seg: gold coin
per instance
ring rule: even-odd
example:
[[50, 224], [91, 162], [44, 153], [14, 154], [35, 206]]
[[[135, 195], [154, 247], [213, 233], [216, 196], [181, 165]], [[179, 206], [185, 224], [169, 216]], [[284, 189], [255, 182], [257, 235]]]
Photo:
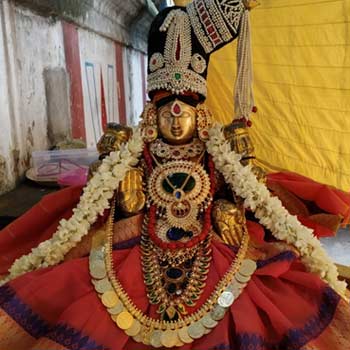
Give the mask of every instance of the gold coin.
[[145, 345], [150, 345], [151, 330], [147, 328], [143, 328], [141, 333], [142, 337], [142, 343]]
[[119, 299], [117, 295], [114, 291], [108, 291], [104, 293], [103, 293], [101, 298], [103, 305], [107, 307], [108, 308], [112, 308], [116, 306], [119, 301]]
[[240, 291], [241, 294], [242, 292], [246, 286], [248, 284], [246, 283], [242, 283], [237, 281], [238, 287]]
[[198, 339], [202, 337], [203, 336], [205, 331], [205, 327], [198, 321], [193, 323], [188, 327], [188, 333], [190, 337], [194, 339]]
[[110, 290], [113, 290], [113, 288], [111, 284], [108, 279], [109, 278], [105, 278], [103, 279], [94, 281], [95, 290], [99, 293], [102, 294]]
[[230, 307], [233, 304], [234, 300], [234, 296], [232, 292], [225, 290], [227, 291], [222, 292], [222, 293], [218, 299], [218, 304], [223, 307], [226, 308]]
[[105, 256], [104, 252], [100, 249], [97, 250], [93, 249], [90, 251], [90, 255], [89, 260], [91, 261], [95, 260], [99, 260], [104, 261]]
[[207, 314], [200, 320], [203, 325], [207, 328], [211, 329], [217, 326], [218, 322], [216, 321], [211, 318], [210, 314]]
[[127, 335], [133, 337], [140, 333], [141, 329], [141, 325], [139, 321], [135, 319], [134, 320], [132, 326], [124, 332], [127, 334]]
[[176, 344], [174, 345], [177, 347], [181, 347], [185, 345], [180, 339], [178, 336], [178, 340]]
[[212, 330], [213, 329], [207, 328], [204, 327], [204, 335], [205, 335], [209, 334]]
[[227, 310], [219, 305], [216, 305], [214, 309], [211, 311], [210, 315], [213, 320], [218, 321], [219, 321], [224, 318], [226, 311]]
[[231, 291], [234, 297], [235, 298], [236, 298], [240, 295], [242, 286], [236, 281], [233, 281], [227, 288], [227, 290]]
[[134, 319], [130, 313], [126, 311], [122, 311], [117, 317], [117, 324], [120, 329], [126, 330], [130, 328], [132, 326]]
[[102, 279], [106, 277], [106, 269], [104, 264], [103, 261], [93, 261], [92, 263], [91, 261], [89, 265], [90, 269], [90, 273], [93, 278], [98, 279]]
[[241, 266], [239, 270], [239, 273], [245, 276], [251, 276], [255, 271], [257, 267], [257, 266], [256, 262], [250, 259], [245, 259], [244, 261], [243, 259]]
[[139, 333], [135, 336], [132, 337], [135, 342], [140, 343], [142, 342], [142, 337], [141, 332]]
[[178, 340], [178, 338], [177, 331], [171, 330], [169, 329], [163, 332], [162, 333], [161, 338], [161, 342], [163, 346], [167, 348], [171, 348], [175, 346]]
[[193, 342], [193, 340], [189, 335], [188, 331], [188, 327], [183, 327], [178, 330], [178, 335], [180, 339], [183, 343], [188, 344]]
[[244, 284], [248, 282], [250, 280], [251, 276], [244, 276], [239, 273], [238, 272], [235, 276], [235, 279], [242, 284]]
[[161, 337], [162, 335], [162, 331], [160, 330], [155, 330], [151, 333], [150, 340], [150, 345], [155, 348], [159, 348], [162, 347]]
[[107, 310], [111, 315], [115, 316], [119, 314], [124, 310], [124, 306], [122, 302], [119, 299], [119, 301], [115, 306], [111, 308], [107, 308]]

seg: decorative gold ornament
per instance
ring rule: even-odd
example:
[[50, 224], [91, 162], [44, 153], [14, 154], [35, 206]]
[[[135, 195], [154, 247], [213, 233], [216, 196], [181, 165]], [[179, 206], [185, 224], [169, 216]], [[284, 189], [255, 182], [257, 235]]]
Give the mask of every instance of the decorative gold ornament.
[[[180, 9], [170, 11], [159, 30], [162, 32], [167, 32], [164, 53], [156, 53], [152, 55], [149, 62], [150, 70], [148, 77], [148, 91], [152, 91], [164, 89], [179, 94], [190, 91], [206, 96], [207, 91], [205, 78], [190, 69], [192, 54], [191, 25], [189, 17], [187, 13]], [[160, 64], [160, 57], [164, 57], [164, 66]]]
[[171, 145], [166, 143], [160, 139], [158, 139], [150, 144], [150, 152], [156, 156], [164, 161], [171, 160], [188, 160], [192, 158], [200, 156], [205, 150], [205, 145], [202, 141], [195, 137], [190, 143], [182, 145]]
[[[113, 236], [113, 222], [115, 207], [113, 204], [105, 232], [107, 236], [105, 241], [101, 238], [103, 231], [102, 230], [98, 236], [94, 238], [90, 255], [90, 266], [94, 266], [102, 260], [105, 261], [108, 279], [112, 286], [112, 289], [103, 293], [102, 296], [107, 293], [111, 295], [115, 293], [118, 298], [117, 306], [111, 307], [107, 307], [107, 310], [113, 320], [120, 329], [123, 329], [128, 336], [132, 336], [136, 342], [140, 342], [146, 345], [159, 346], [160, 342], [163, 347], [179, 347], [191, 343], [194, 339], [198, 339], [211, 331], [224, 316], [227, 311], [232, 304], [239, 296], [246, 284], [240, 282], [235, 278], [236, 274], [243, 276], [249, 272], [254, 273], [256, 266], [255, 262], [244, 258], [248, 248], [249, 236], [245, 235], [235, 259], [224, 276], [218, 283], [214, 291], [203, 305], [194, 313], [172, 322], [151, 318], [144, 314], [134, 304], [123, 288], [116, 276], [113, 264], [112, 254]], [[227, 307], [219, 306], [218, 301], [220, 298], [225, 300], [224, 302]], [[95, 286], [100, 279], [92, 277], [92, 282]], [[228, 293], [232, 293], [235, 299], [224, 297]], [[122, 304], [122, 311], [120, 307], [115, 313], [115, 309], [120, 304]], [[108, 306], [114, 304], [115, 299], [111, 302], [107, 302]], [[245, 270], [241, 272], [241, 267]]]
[[254, 147], [250, 137], [248, 128], [246, 127], [244, 122], [237, 120], [235, 120], [230, 124], [224, 127], [224, 133], [225, 137], [229, 142], [232, 150], [238, 153], [242, 156], [240, 163], [245, 166], [250, 165], [259, 182], [266, 183], [266, 173], [262, 167], [257, 164], [256, 160]]
[[156, 106], [151, 102], [148, 102], [144, 108], [141, 118], [142, 118], [141, 124], [142, 136], [146, 143], [149, 143], [155, 140], [158, 136], [157, 110]]
[[136, 168], [128, 171], [125, 177], [121, 182], [118, 189], [117, 194], [117, 200], [118, 206], [125, 216], [130, 216], [138, 213], [144, 208], [146, 201], [143, 183], [143, 173], [141, 169]]
[[192, 27], [198, 40], [203, 47], [206, 53], [210, 53], [216, 49], [219, 46], [229, 42], [233, 39], [232, 33], [237, 33], [244, 7], [242, 1], [223, 0], [219, 1], [215, 0], [196, 0], [188, 4], [186, 8], [191, 22]]
[[212, 115], [209, 109], [206, 105], [205, 103], [201, 103], [196, 106], [197, 117], [197, 128], [198, 136], [202, 141], [206, 142], [209, 138], [209, 129], [211, 128], [212, 124]]
[[165, 164], [159, 164], [153, 171], [148, 181], [147, 187], [151, 203], [153, 203], [163, 212], [160, 212], [171, 226], [181, 228], [187, 230], [191, 226], [196, 224], [198, 212], [207, 208], [211, 200], [210, 189], [210, 180], [208, 175], [200, 164], [189, 161], [172, 161]]
[[116, 151], [120, 149], [120, 145], [128, 141], [132, 133], [132, 129], [129, 127], [114, 123], [108, 123], [107, 128], [105, 132], [100, 139], [97, 144], [97, 149], [100, 155], [103, 156], [107, 155], [111, 152]]
[[160, 53], [154, 53], [151, 57], [149, 61], [149, 68], [152, 73], [158, 69], [162, 68], [164, 65], [164, 58], [162, 54]]
[[193, 69], [196, 73], [203, 74], [207, 67], [207, 65], [206, 61], [204, 57], [197, 53], [193, 55], [191, 59], [191, 65]]
[[[119, 312], [114, 314], [116, 306], [112, 308], [107, 307], [107, 310], [118, 327], [124, 330], [126, 334], [133, 337], [134, 341], [142, 343], [146, 345], [159, 346], [160, 342], [163, 347], [180, 347], [209, 333], [225, 315], [227, 311], [232, 304], [239, 296], [246, 285], [246, 282], [242, 283], [239, 280], [250, 272], [252, 276], [256, 268], [256, 263], [250, 260], [244, 260], [248, 247], [249, 237], [247, 233], [243, 238], [241, 245], [235, 259], [226, 273], [216, 286], [214, 291], [207, 300], [195, 313], [187, 315], [180, 319], [172, 322], [150, 318], [137, 308], [123, 288], [117, 277], [114, 269], [112, 256], [113, 234], [113, 222], [115, 207], [113, 204], [105, 233], [107, 235], [105, 244], [100, 237], [94, 237], [93, 246], [90, 256], [90, 266], [95, 266], [97, 262], [101, 261], [101, 257], [105, 262], [108, 278], [112, 286], [111, 292], [116, 294], [123, 307], [123, 311], [117, 310]], [[99, 279], [92, 277], [92, 282], [95, 286]], [[220, 298], [221, 303], [228, 306], [222, 306], [217, 302]], [[230, 293], [234, 296], [233, 301]], [[235, 278], [238, 273], [240, 277]]]
[[235, 204], [225, 199], [221, 199], [214, 202], [212, 214], [213, 220], [213, 224], [216, 231], [221, 237], [225, 243], [234, 246], [239, 246], [242, 238], [247, 229], [246, 227], [245, 210], [242, 204]]
[[233, 149], [237, 153], [241, 154], [243, 159], [255, 158], [254, 147], [250, 137], [249, 132], [247, 127], [245, 127], [244, 123], [239, 121], [234, 121], [234, 122], [224, 127], [224, 133], [225, 137], [230, 143], [232, 151]]
[[147, 226], [145, 223], [141, 239], [142, 267], [148, 297], [151, 304], [159, 304], [158, 313], [162, 315], [162, 319], [169, 320], [175, 320], [187, 314], [185, 306], [194, 307], [196, 303], [203, 291], [209, 270], [211, 258], [211, 234], [205, 240], [193, 248], [181, 249], [174, 251], [164, 251], [154, 245], [148, 236], [147, 230]]

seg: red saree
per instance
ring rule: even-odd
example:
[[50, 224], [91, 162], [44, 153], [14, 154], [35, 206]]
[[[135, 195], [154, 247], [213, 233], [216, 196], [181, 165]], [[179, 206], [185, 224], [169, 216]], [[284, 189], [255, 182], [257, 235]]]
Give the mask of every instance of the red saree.
[[[210, 334], [188, 345], [183, 346], [181, 350], [300, 350], [350, 350], [350, 339], [344, 338], [350, 334], [350, 307], [331, 289], [316, 276], [306, 272], [295, 253], [290, 250], [278, 251], [273, 243], [263, 243], [263, 228], [255, 223], [248, 223], [249, 233], [260, 242], [258, 249], [251, 249], [252, 256], [258, 263], [258, 269], [240, 297], [234, 302], [226, 316]], [[0, 288], [0, 350], [145, 350], [151, 347], [136, 343], [115, 325], [97, 296], [90, 281], [87, 256], [65, 262], [55, 267], [29, 273]], [[61, 217], [69, 217], [79, 199], [81, 187], [72, 187], [47, 196], [29, 212], [0, 233], [0, 274], [4, 274], [14, 260], [53, 234]], [[113, 254], [118, 276], [125, 289], [138, 307], [150, 316], [155, 315], [155, 308], [148, 303], [141, 268], [138, 238], [117, 244]], [[211, 293], [219, 279], [224, 275], [235, 255], [234, 249], [219, 242], [213, 242], [213, 260], [205, 289], [196, 307], [199, 308]], [[344, 197], [342, 213], [346, 213], [349, 208], [348, 199]]]
[[[350, 332], [350, 309], [332, 289], [328, 287], [316, 276], [305, 272], [304, 268], [292, 251], [285, 251], [269, 256], [264, 245], [259, 248], [258, 269], [240, 297], [234, 302], [226, 316], [210, 334], [180, 349], [185, 350], [233, 349], [238, 350], [282, 350], [313, 349], [324, 350], [337, 349], [341, 350], [350, 349], [350, 340], [343, 337]], [[64, 350], [146, 350], [150, 347], [136, 343], [115, 325], [99, 299], [91, 284], [87, 257], [66, 262], [58, 266], [29, 273], [0, 288], [0, 350], [46, 350], [51, 349]], [[140, 261], [140, 251], [137, 238], [117, 245], [113, 254], [118, 277], [135, 304], [145, 313], [155, 316], [155, 309], [148, 302], [144, 285]], [[196, 307], [200, 306], [209, 296], [218, 280], [223, 276], [235, 255], [231, 248], [219, 242], [213, 242], [213, 263], [210, 270], [206, 287], [202, 296]], [[250, 229], [257, 227], [250, 224]]]

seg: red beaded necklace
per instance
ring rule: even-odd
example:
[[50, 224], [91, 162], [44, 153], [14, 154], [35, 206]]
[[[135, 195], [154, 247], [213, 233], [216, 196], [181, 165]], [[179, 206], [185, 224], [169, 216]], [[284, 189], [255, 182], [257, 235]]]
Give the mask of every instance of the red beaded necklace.
[[[155, 244], [159, 247], [164, 250], [174, 250], [178, 249], [191, 248], [193, 247], [205, 239], [209, 233], [211, 229], [211, 215], [212, 203], [208, 206], [204, 213], [204, 220], [202, 229], [201, 233], [192, 239], [185, 243], [183, 242], [171, 242], [169, 243], [165, 242], [158, 237], [156, 233], [156, 213], [157, 209], [156, 205], [152, 204], [149, 209], [148, 232], [150, 237]], [[208, 161], [209, 175], [211, 187], [210, 188], [210, 192], [213, 198], [215, 191], [215, 168], [214, 163], [210, 155]], [[148, 169], [149, 175], [153, 170], [153, 163], [151, 155], [149, 149], [146, 144], [143, 152], [145, 161]]]

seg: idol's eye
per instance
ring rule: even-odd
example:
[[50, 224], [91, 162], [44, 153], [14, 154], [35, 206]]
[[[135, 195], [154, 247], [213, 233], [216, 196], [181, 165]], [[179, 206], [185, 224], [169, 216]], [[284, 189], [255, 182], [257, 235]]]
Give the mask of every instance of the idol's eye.
[[183, 113], [182, 113], [181, 117], [186, 118], [191, 117], [191, 114], [189, 112], [185, 112]]
[[160, 116], [163, 118], [170, 118], [172, 117], [171, 113], [167, 110], [166, 110], [162, 112], [161, 111]]

